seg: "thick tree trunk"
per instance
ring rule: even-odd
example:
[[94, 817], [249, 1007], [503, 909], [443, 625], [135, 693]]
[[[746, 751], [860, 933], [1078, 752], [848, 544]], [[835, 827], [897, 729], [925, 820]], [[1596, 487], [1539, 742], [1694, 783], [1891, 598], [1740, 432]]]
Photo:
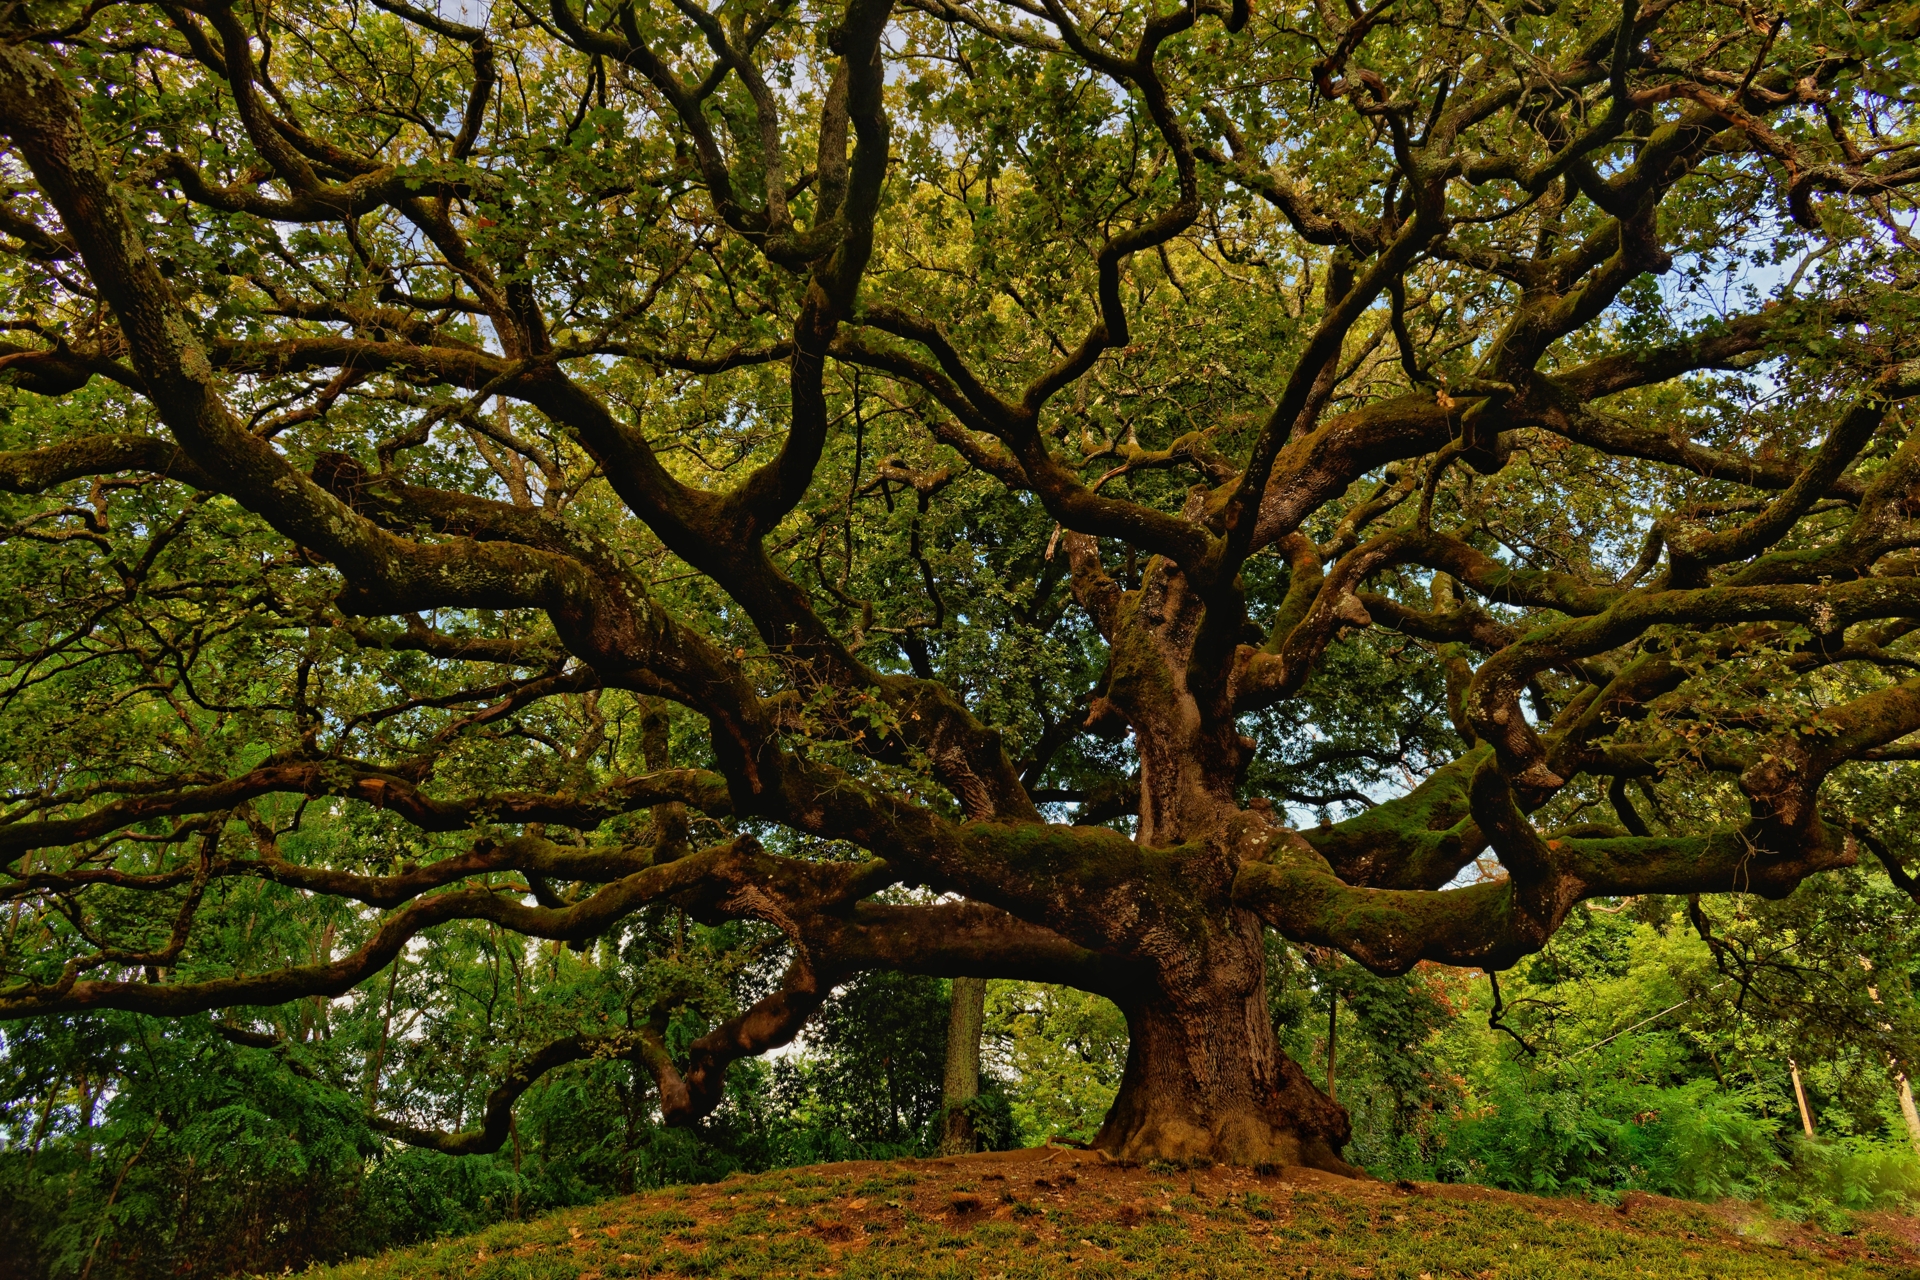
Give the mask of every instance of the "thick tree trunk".
[[974, 977], [960, 977], [953, 980], [944, 1078], [942, 1155], [968, 1154], [979, 1149], [971, 1106], [978, 1095], [986, 979]]
[[1265, 985], [1264, 947], [1257, 922], [1239, 912], [1224, 935], [1208, 939], [1206, 961], [1179, 963], [1154, 988], [1123, 1004], [1131, 1039], [1121, 1089], [1093, 1145], [1120, 1160], [1210, 1160], [1243, 1165], [1306, 1165], [1350, 1175], [1360, 1172], [1339, 1157], [1350, 1131], [1347, 1113], [1311, 1083], [1301, 1068], [1279, 1051], [1272, 1029]]
[[[1250, 822], [1264, 828], [1270, 819], [1242, 814], [1238, 783], [1255, 744], [1241, 735], [1224, 669], [1216, 661], [1195, 665], [1194, 654], [1204, 628], [1206, 603], [1172, 563], [1155, 557], [1128, 605], [1107, 615], [1111, 654], [1106, 698], [1133, 729], [1140, 756], [1137, 844], [1166, 857], [1165, 877], [1128, 900], [1101, 898], [1098, 915], [1113, 944], [1143, 962], [1147, 976], [1132, 997], [1119, 1002], [1128, 1020], [1131, 1047], [1120, 1090], [1094, 1146], [1119, 1160], [1212, 1160], [1241, 1165], [1309, 1165], [1350, 1175], [1359, 1172], [1339, 1157], [1351, 1129], [1345, 1112], [1277, 1049], [1267, 1001], [1264, 926], [1254, 914], [1231, 906], [1235, 877], [1250, 848], [1239, 847]], [[1097, 544], [1083, 537], [1070, 544], [1078, 580], [1098, 572]]]

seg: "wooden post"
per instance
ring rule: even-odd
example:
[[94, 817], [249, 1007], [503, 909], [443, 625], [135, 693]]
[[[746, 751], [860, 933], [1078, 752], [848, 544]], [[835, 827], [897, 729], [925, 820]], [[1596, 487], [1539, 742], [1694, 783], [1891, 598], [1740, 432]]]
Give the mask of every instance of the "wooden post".
[[986, 979], [961, 977], [953, 979], [943, 1090], [944, 1119], [941, 1152], [946, 1155], [968, 1154], [979, 1148], [970, 1104], [978, 1097]]
[[1810, 1139], [1815, 1136], [1815, 1130], [1806, 1098], [1802, 1081], [1796, 1062], [1790, 1058], [1789, 1067], [1805, 1135]]

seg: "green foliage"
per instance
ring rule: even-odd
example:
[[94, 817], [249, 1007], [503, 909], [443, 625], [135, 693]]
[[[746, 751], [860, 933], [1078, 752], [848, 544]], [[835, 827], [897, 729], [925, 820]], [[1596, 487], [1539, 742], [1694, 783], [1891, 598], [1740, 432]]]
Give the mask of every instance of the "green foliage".
[[[1491, 1026], [1492, 992], [1483, 977], [1426, 965], [1401, 979], [1381, 979], [1340, 958], [1274, 944], [1270, 956], [1272, 1014], [1284, 1049], [1324, 1083], [1329, 998], [1340, 1000], [1335, 1079], [1355, 1129], [1349, 1156], [1379, 1176], [1482, 1183], [1516, 1191], [1615, 1198], [1631, 1190], [1699, 1200], [1760, 1199], [1789, 1214], [1838, 1222], [1850, 1211], [1920, 1205], [1920, 1165], [1897, 1107], [1897, 1080], [1887, 1050], [1898, 1048], [1914, 1009], [1908, 981], [1916, 966], [1905, 925], [1911, 906], [1879, 877], [1860, 874], [1809, 883], [1781, 902], [1740, 898], [1710, 924], [1718, 947], [1703, 941], [1684, 901], [1652, 898], [1579, 913], [1546, 950], [1501, 977], [1501, 1030]], [[1786, 1063], [1799, 1061], [1819, 1137], [1804, 1139]]]
[[[329, 1024], [329, 1037], [275, 1051], [232, 1045], [204, 1018], [168, 1021], [119, 1015], [21, 1024], [5, 1040], [5, 1146], [0, 1148], [0, 1233], [21, 1243], [0, 1275], [73, 1280], [96, 1253], [90, 1275], [115, 1280], [269, 1271], [359, 1255], [646, 1188], [716, 1180], [742, 1170], [931, 1153], [937, 1147], [949, 993], [943, 980], [874, 972], [839, 989], [791, 1054], [736, 1064], [722, 1108], [695, 1130], [664, 1128], [630, 1062], [591, 1062], [553, 1072], [520, 1101], [510, 1146], [495, 1155], [453, 1157], [391, 1144], [366, 1124], [362, 1097], [311, 1072], [356, 1031], [351, 1009]], [[1125, 1028], [1110, 1004], [1075, 993], [1018, 984], [994, 996], [992, 1026], [1017, 1028], [1010, 1056], [991, 1052], [974, 1118], [984, 1145], [997, 1150], [1043, 1140], [1041, 1125], [1068, 1114], [1051, 1089], [1077, 1061], [1091, 1083], [1070, 1116], [1083, 1130], [1105, 1112], [1125, 1050]], [[382, 1096], [426, 1107], [451, 1095], [448, 1063], [429, 1034], [393, 1045]], [[556, 952], [525, 970], [525, 1002], [579, 1001], [593, 985], [594, 965]], [[481, 948], [423, 958], [448, 986], [487, 996], [498, 956]], [[648, 970], [664, 982], [673, 968], [671, 952]], [[716, 940], [696, 928], [688, 946]]]
[[[695, 1131], [663, 1127], [631, 1062], [590, 1062], [553, 1072], [520, 1101], [509, 1147], [494, 1155], [456, 1157], [394, 1145], [367, 1125], [362, 1091], [323, 1078], [328, 1060], [364, 1033], [355, 1016], [378, 1018], [381, 1004], [336, 1015], [324, 1037], [272, 1051], [229, 1044], [205, 1018], [165, 1021], [125, 1015], [36, 1021], [10, 1028], [4, 1043], [5, 1090], [0, 1152], [0, 1235], [17, 1243], [0, 1274], [46, 1280], [211, 1277], [355, 1256], [648, 1187], [715, 1180], [734, 1172], [845, 1158], [924, 1153], [934, 1146], [947, 1012], [944, 982], [877, 974], [839, 994], [797, 1057], [736, 1065], [725, 1104]], [[381, 1094], [398, 1108], [468, 1107], [487, 1080], [461, 1080], [446, 1054], [464, 1043], [443, 1025], [467, 1008], [455, 999], [440, 1008], [406, 1009], [423, 1031], [391, 1045]], [[443, 987], [472, 996], [512, 991], [511, 965], [482, 947], [421, 956]], [[594, 986], [595, 967], [557, 952], [524, 970], [524, 1009], [582, 1001]], [[998, 1146], [1016, 1140], [1004, 1102], [991, 1089], [981, 1105], [982, 1133]], [[671, 954], [648, 968], [658, 981], [671, 979]]]
[[1443, 677], [1429, 653], [1403, 637], [1366, 633], [1331, 645], [1299, 696], [1251, 718], [1266, 749], [1255, 760], [1247, 775], [1248, 794], [1268, 796], [1317, 818], [1370, 804], [1366, 791], [1377, 789], [1382, 772], [1404, 770], [1403, 778], [1421, 775], [1465, 749], [1447, 718]]
[[1587, 1071], [1559, 1073], [1543, 1079], [1522, 1063], [1504, 1062], [1477, 1096], [1479, 1114], [1470, 1113], [1448, 1133], [1440, 1171], [1463, 1180], [1540, 1194], [1617, 1192], [1633, 1189], [1692, 1199], [1753, 1198], [1773, 1188], [1774, 1177], [1785, 1163], [1773, 1149], [1778, 1124], [1756, 1114], [1752, 1097], [1722, 1089], [1710, 1078], [1666, 1087], [1621, 1070], [1634, 1065], [1610, 1055], [1593, 1059]]
[[1010, 1118], [1022, 1145], [1035, 1145], [1055, 1136], [1085, 1143], [1095, 1136], [1117, 1091], [1126, 1060], [1128, 1038], [1124, 1016], [1108, 999], [1088, 993], [1034, 983], [1006, 981], [990, 983], [986, 1011], [986, 1051], [1000, 1081], [999, 1090], [1008, 1100]]
[[[382, 1146], [347, 1095], [288, 1072], [272, 1055], [229, 1045], [212, 1034], [203, 1019], [162, 1028], [151, 1019], [110, 1016], [91, 1025], [42, 1022], [8, 1038], [9, 1102], [24, 1103], [22, 1084], [36, 1076], [78, 1068], [69, 1088], [39, 1096], [49, 1082], [39, 1079], [27, 1096], [39, 1104], [32, 1135], [0, 1152], [0, 1233], [26, 1243], [35, 1261], [25, 1274], [75, 1275], [89, 1268], [97, 1275], [217, 1274], [347, 1255], [377, 1241], [410, 1241], [407, 1220], [390, 1212], [356, 1223], [363, 1173]], [[479, 1168], [452, 1172], [454, 1181], [472, 1181]], [[373, 1225], [371, 1238], [355, 1228]]]
[[806, 1052], [773, 1062], [770, 1079], [774, 1103], [794, 1121], [794, 1137], [818, 1144], [781, 1152], [785, 1164], [926, 1154], [937, 1147], [949, 1003], [947, 983], [915, 975], [874, 972], [858, 977], [835, 993], [801, 1040]]
[[1909, 1209], [1920, 1203], [1920, 1157], [1906, 1144], [1872, 1136], [1851, 1135], [1822, 1141], [1793, 1140], [1786, 1170], [1771, 1191], [1771, 1199], [1788, 1211], [1830, 1222], [1846, 1223], [1846, 1211], [1898, 1206]]

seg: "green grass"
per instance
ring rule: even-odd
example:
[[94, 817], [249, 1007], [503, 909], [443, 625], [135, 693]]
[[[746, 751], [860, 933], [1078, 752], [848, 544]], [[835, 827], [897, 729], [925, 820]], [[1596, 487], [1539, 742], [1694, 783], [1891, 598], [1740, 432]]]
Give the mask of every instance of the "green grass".
[[1063, 1152], [958, 1160], [840, 1165], [781, 1172], [627, 1198], [310, 1272], [311, 1280], [619, 1280], [626, 1277], [709, 1277], [720, 1280], [832, 1275], [857, 1280], [1012, 1280], [1176, 1277], [1365, 1277], [1371, 1280], [1571, 1280], [1641, 1276], [1691, 1280], [1920, 1278], [1920, 1223], [1880, 1215], [1842, 1234], [1773, 1219], [1747, 1206], [1704, 1206], [1640, 1197], [1623, 1212], [1580, 1201], [1549, 1201], [1476, 1189], [1355, 1183], [1299, 1172], [1263, 1179], [1238, 1169], [1172, 1173], [1104, 1167]]

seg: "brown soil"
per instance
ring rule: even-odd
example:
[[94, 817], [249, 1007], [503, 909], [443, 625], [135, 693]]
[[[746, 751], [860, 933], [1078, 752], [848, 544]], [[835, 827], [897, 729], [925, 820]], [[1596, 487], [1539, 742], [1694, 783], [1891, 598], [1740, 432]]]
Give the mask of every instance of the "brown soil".
[[[822, 1239], [859, 1249], [863, 1237], [892, 1231], [909, 1213], [934, 1214], [959, 1229], [995, 1220], [1020, 1220], [1042, 1239], [1069, 1248], [1075, 1244], [1050, 1229], [1050, 1209], [1067, 1209], [1078, 1222], [1095, 1215], [1127, 1229], [1177, 1212], [1194, 1228], [1207, 1230], [1206, 1217], [1189, 1214], [1193, 1201], [1213, 1206], [1253, 1191], [1272, 1200], [1275, 1212], [1269, 1220], [1214, 1221], [1212, 1230], [1256, 1236], [1269, 1233], [1304, 1210], [1371, 1208], [1376, 1216], [1393, 1217], [1394, 1206], [1411, 1201], [1497, 1205], [1545, 1218], [1576, 1219], [1603, 1229], [1668, 1238], [1713, 1239], [1722, 1244], [1760, 1246], [1831, 1260], [1911, 1267], [1920, 1280], [1920, 1219], [1887, 1213], [1857, 1215], [1853, 1231], [1839, 1232], [1775, 1217], [1765, 1207], [1731, 1200], [1711, 1205], [1630, 1191], [1616, 1207], [1580, 1198], [1529, 1196], [1480, 1186], [1348, 1178], [1304, 1166], [1261, 1171], [1237, 1167], [1178, 1168], [1115, 1163], [1098, 1153], [1063, 1147], [912, 1160], [847, 1162], [810, 1167], [805, 1172], [843, 1183], [912, 1172], [918, 1180], [913, 1204], [856, 1196], [794, 1212], [817, 1220], [813, 1229]], [[678, 1205], [695, 1216], [717, 1223], [728, 1217], [735, 1180], [688, 1189]]]

